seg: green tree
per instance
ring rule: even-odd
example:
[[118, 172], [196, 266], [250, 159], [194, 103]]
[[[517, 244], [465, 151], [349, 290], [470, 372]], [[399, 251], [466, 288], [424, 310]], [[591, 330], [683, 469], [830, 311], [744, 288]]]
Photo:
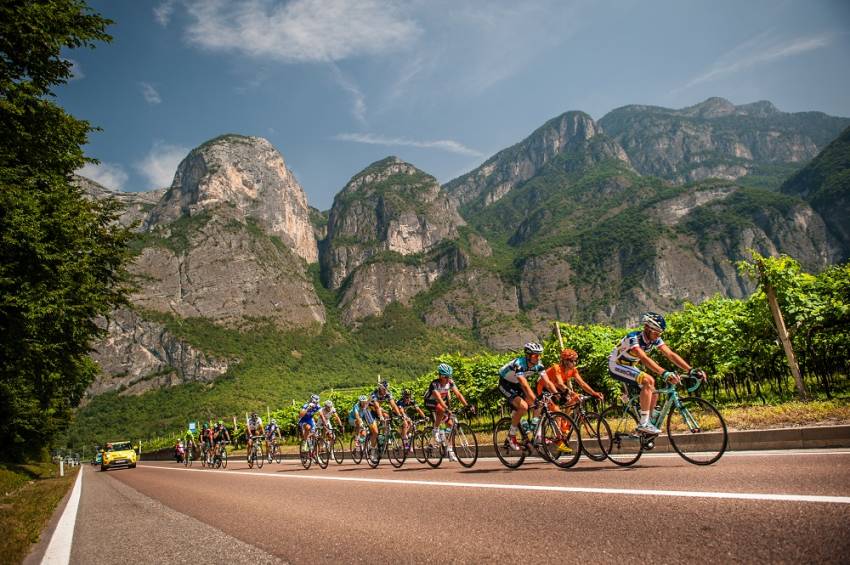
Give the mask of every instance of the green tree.
[[69, 115], [51, 100], [52, 88], [69, 80], [72, 64], [62, 56], [62, 50], [93, 46], [95, 41], [110, 41], [104, 29], [111, 22], [92, 12], [83, 2], [75, 0], [0, 2], [0, 210], [0, 438], [0, 456], [18, 458], [37, 454], [67, 425], [71, 412], [98, 369], [88, 356], [92, 340], [101, 332], [95, 320], [126, 300], [129, 232], [116, 223], [118, 205], [114, 202], [91, 202], [72, 182], [72, 173], [87, 161], [82, 150], [92, 126]]

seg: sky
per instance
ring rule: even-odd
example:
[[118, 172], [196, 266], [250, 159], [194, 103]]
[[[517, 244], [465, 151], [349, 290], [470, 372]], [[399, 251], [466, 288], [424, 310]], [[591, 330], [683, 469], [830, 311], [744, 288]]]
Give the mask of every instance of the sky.
[[850, 0], [670, 0], [541, 0], [537, 1], [465, 0], [168, 0], [121, 2], [88, 0], [93, 10], [112, 20], [112, 42], [63, 52], [73, 65], [74, 79], [56, 89], [57, 102], [73, 115], [102, 129], [91, 134], [85, 153], [101, 163], [84, 167], [81, 173], [115, 190], [140, 191], [169, 186], [180, 161], [196, 146], [220, 134], [233, 133], [267, 138], [281, 153], [314, 206], [325, 211], [351, 177], [375, 161], [393, 154], [445, 182], [477, 167], [496, 152], [518, 142], [548, 120], [570, 110], [583, 110], [597, 120], [613, 109], [630, 103], [682, 108], [719, 95], [738, 105], [768, 99], [784, 112], [815, 111], [850, 117]]

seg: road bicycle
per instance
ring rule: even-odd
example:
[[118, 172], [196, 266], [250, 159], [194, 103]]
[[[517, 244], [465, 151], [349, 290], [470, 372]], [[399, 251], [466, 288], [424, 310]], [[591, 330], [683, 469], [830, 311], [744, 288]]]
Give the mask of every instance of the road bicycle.
[[408, 435], [408, 440], [413, 448], [414, 456], [419, 463], [426, 464], [427, 458], [424, 449], [425, 442], [432, 433], [433, 425], [433, 421], [426, 418], [413, 418]]
[[379, 422], [378, 433], [376, 444], [373, 446], [368, 436], [365, 444], [365, 458], [370, 467], [375, 468], [379, 465], [382, 456], [385, 456], [390, 462], [393, 467], [400, 468], [405, 462], [407, 455], [407, 451], [404, 446], [396, 425], [393, 424], [391, 418], [384, 418], [382, 422]]
[[326, 434], [327, 439], [330, 449], [332, 459], [338, 464], [342, 464], [344, 461], [344, 446], [342, 438], [342, 434], [338, 432], [333, 428], [329, 426], [327, 429]]
[[194, 444], [189, 444], [185, 446], [185, 453], [183, 462], [185, 467], [191, 467], [193, 462], [194, 456], [194, 452], [195, 448]]
[[216, 468], [222, 468], [222, 467], [226, 469], [227, 465], [227, 447], [226, 447], [229, 442], [225, 440], [219, 441], [219, 446], [218, 453], [213, 456], [213, 463]]
[[451, 421], [452, 425], [446, 430], [439, 430], [437, 434], [425, 432], [419, 433], [417, 437], [419, 444], [417, 451], [422, 453], [428, 465], [434, 468], [439, 467], [443, 459], [449, 456], [449, 445], [459, 464], [467, 468], [472, 467], [477, 460], [479, 452], [477, 438], [469, 424], [458, 420], [465, 415], [466, 411], [460, 410], [454, 413], [449, 406], [445, 416], [447, 421]]
[[278, 464], [280, 464], [282, 460], [282, 453], [276, 437], [271, 440], [268, 456], [268, 463], [276, 462]]
[[[667, 396], [660, 408], [656, 407], [650, 419], [651, 423], [660, 429], [666, 419], [666, 435], [671, 447], [687, 462], [697, 465], [709, 465], [719, 460], [728, 447], [728, 433], [725, 421], [719, 411], [708, 401], [696, 396], [679, 397], [676, 384], [669, 384], [666, 388], [658, 389], [656, 394]], [[624, 383], [623, 406], [611, 406], [603, 412], [598, 437], [600, 448], [613, 463], [622, 466], [632, 465], [638, 461], [643, 453], [655, 448], [658, 436], [637, 432], [640, 409], [639, 392], [630, 395], [629, 388]], [[680, 375], [680, 384], [689, 394], [694, 392], [704, 383], [693, 368], [688, 375]]]
[[586, 408], [586, 403], [595, 399], [588, 395], [581, 395], [571, 398], [565, 394], [563, 412], [571, 417], [580, 430], [581, 448], [582, 454], [594, 461], [600, 462], [606, 460], [606, 454], [598, 441], [599, 429], [601, 425], [604, 433], [610, 435], [607, 424], [599, 413]]
[[358, 433], [351, 436], [349, 453], [351, 454], [352, 459], [355, 464], [360, 464], [366, 452], [366, 448], [365, 443], [368, 439], [368, 435], [365, 430], [362, 430]]
[[263, 443], [265, 439], [264, 435], [254, 435], [250, 437], [251, 443], [247, 450], [246, 457], [249, 468], [253, 468], [255, 464], [259, 470], [262, 468], [264, 463], [264, 452]]
[[[581, 438], [580, 431], [571, 417], [562, 412], [550, 411], [549, 404], [553, 395], [548, 391], [544, 391], [535, 401], [529, 409], [526, 420], [522, 421], [516, 437], [520, 450], [513, 450], [509, 443], [509, 432], [512, 422], [510, 417], [504, 417], [497, 422], [493, 431], [493, 441], [496, 454], [499, 459], [506, 467], [514, 469], [520, 467], [533, 447], [544, 460], [548, 461], [561, 468], [569, 468], [577, 463], [581, 454]], [[541, 416], [535, 424], [529, 415], [538, 408], [542, 409]]]
[[299, 448], [299, 455], [302, 465], [305, 469], [309, 469], [314, 460], [322, 469], [327, 468], [330, 457], [330, 447], [327, 440], [324, 436], [323, 427], [319, 424], [312, 429], [306, 441], [301, 441]]

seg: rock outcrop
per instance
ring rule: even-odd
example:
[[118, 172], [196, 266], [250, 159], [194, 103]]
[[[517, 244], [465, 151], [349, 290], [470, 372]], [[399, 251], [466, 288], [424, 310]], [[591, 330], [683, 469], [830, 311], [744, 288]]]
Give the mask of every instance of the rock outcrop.
[[214, 358], [201, 352], [175, 337], [160, 324], [144, 319], [132, 310], [124, 308], [114, 312], [108, 320], [101, 320], [99, 324], [107, 330], [107, 336], [97, 344], [91, 356], [101, 366], [102, 372], [89, 387], [85, 393], [88, 398], [107, 392], [117, 391], [121, 394], [140, 394], [149, 390], [192, 382], [211, 382], [225, 373], [231, 363], [227, 360]]
[[123, 210], [118, 220], [121, 225], [131, 227], [135, 231], [142, 231], [146, 220], [149, 214], [165, 193], [167, 188], [143, 192], [133, 192], [113, 191], [86, 177], [75, 175], [73, 180], [84, 192], [90, 198], [97, 200], [109, 198], [116, 200], [121, 204]]
[[464, 225], [451, 200], [433, 177], [393, 156], [371, 165], [356, 175], [335, 198], [330, 212], [321, 261], [324, 280], [329, 288], [336, 289], [364, 262], [383, 253], [397, 254], [403, 256], [420, 255], [428, 252], [441, 242], [457, 238], [459, 226]]
[[236, 135], [225, 135], [207, 142], [192, 151], [179, 165], [171, 187], [149, 216], [145, 228], [150, 229], [224, 205], [233, 208], [237, 218], [245, 222], [252, 221], [269, 234], [280, 238], [287, 247], [308, 262], [317, 262], [318, 251], [305, 193], [285, 163], [281, 154], [266, 139]]

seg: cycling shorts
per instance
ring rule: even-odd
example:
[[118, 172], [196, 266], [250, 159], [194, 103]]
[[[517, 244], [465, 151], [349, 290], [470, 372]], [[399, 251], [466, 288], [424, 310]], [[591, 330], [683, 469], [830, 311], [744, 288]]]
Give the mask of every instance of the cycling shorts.
[[303, 429], [303, 426], [308, 425], [314, 428], [315, 424], [315, 423], [312, 416], [306, 416], [300, 419], [299, 419], [298, 423], [299, 429]]
[[[438, 403], [436, 399], [432, 397], [429, 397], [424, 400], [424, 406], [428, 409], [432, 411], [436, 411], [438, 406]], [[446, 403], [446, 400], [444, 400], [444, 403]]]
[[643, 384], [647, 378], [652, 378], [648, 374], [635, 366], [621, 363], [618, 363], [616, 358], [613, 357], [609, 359], [609, 371], [615, 379], [628, 385], [631, 389], [638, 388], [642, 388]]
[[504, 379], [500, 379], [498, 388], [500, 392], [506, 399], [511, 406], [513, 401], [517, 397], [525, 399], [524, 393], [520, 383], [513, 383]]

